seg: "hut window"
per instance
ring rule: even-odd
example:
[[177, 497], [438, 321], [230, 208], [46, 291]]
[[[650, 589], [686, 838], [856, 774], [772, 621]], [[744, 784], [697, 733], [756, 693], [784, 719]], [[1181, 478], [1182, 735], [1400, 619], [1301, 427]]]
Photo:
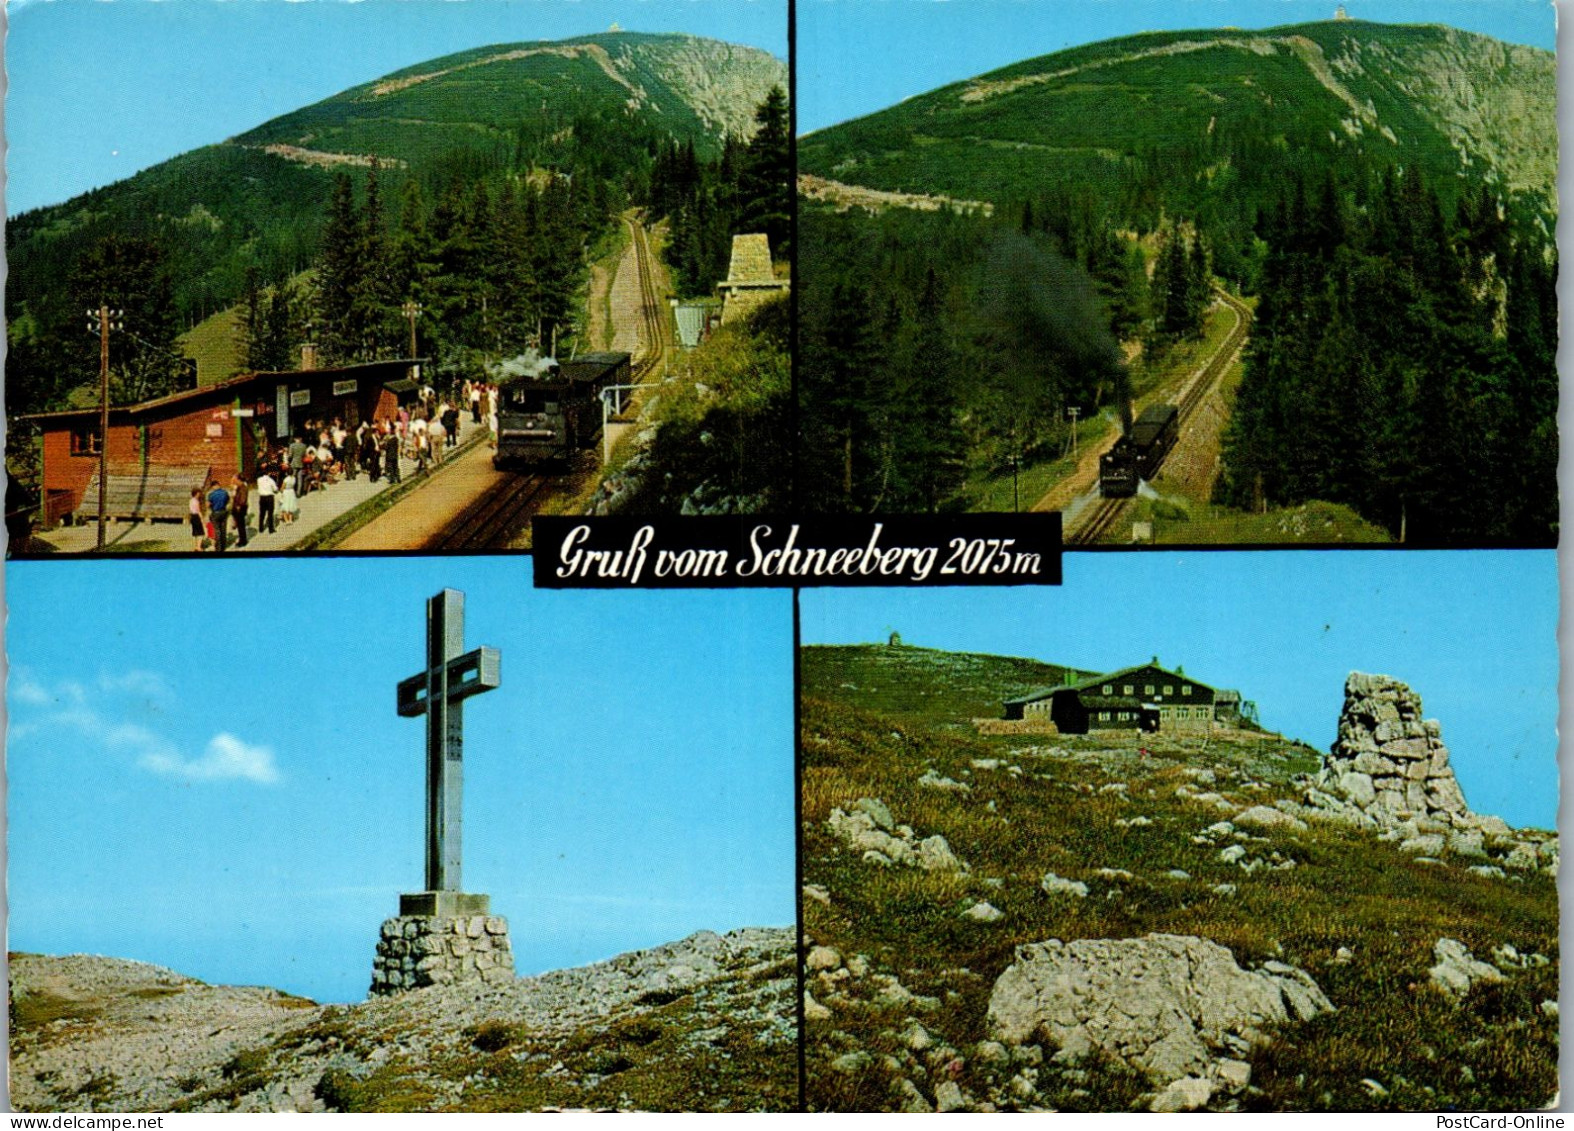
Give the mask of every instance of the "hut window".
[[83, 425], [70, 428], [70, 450], [72, 455], [98, 455], [100, 450], [99, 431], [95, 425]]
[[1164, 695], [1168, 696], [1173, 694], [1173, 685], [1164, 685], [1163, 690]]
[[1144, 690], [1144, 694], [1147, 696], [1153, 696], [1155, 691], [1154, 685], [1145, 685]]
[[1192, 689], [1190, 685], [1182, 685], [1181, 694], [1185, 696], [1190, 696], [1192, 692]]
[[1123, 694], [1129, 696], [1134, 693], [1134, 689], [1132, 685], [1124, 685], [1123, 690]]
[[1103, 685], [1102, 691], [1104, 695], [1109, 695], [1113, 693], [1112, 685]]
[[1110, 721], [1110, 712], [1106, 711], [1103, 711], [1098, 713], [1098, 720], [1101, 722], [1106, 722]]

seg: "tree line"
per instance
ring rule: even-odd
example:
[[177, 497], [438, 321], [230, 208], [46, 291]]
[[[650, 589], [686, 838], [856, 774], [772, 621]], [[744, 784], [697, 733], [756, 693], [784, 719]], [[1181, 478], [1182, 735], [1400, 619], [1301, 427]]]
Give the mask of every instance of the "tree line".
[[1055, 450], [1065, 439], [1068, 406], [1087, 415], [1126, 396], [1127, 376], [1098, 286], [1051, 232], [1019, 219], [893, 210], [874, 216], [808, 208], [800, 215], [798, 505], [809, 511], [936, 512], [965, 504], [959, 494], [970, 466], [996, 471]]
[[1299, 182], [1263, 218], [1260, 235], [1266, 246], [1258, 306], [1226, 446], [1218, 496], [1232, 505], [1253, 509], [1317, 499], [1341, 502], [1410, 542], [1425, 544], [1492, 542], [1555, 544], [1557, 516], [1556, 264], [1550, 248], [1514, 229], [1502, 201], [1487, 187], [1462, 195], [1450, 211], [1414, 166], [1399, 172], [1387, 168], [1359, 190], [1341, 186], [1330, 173], [1310, 192]]
[[584, 274], [583, 249], [592, 234], [611, 223], [606, 201], [585, 190], [586, 181], [559, 174], [453, 184], [433, 203], [417, 179], [404, 182], [396, 222], [387, 221], [376, 164], [372, 165], [359, 192], [348, 174], [338, 175], [327, 211], [315, 277], [307, 286], [286, 279], [266, 288], [254, 273], [243, 297], [244, 367], [263, 370], [294, 367], [299, 343], [314, 340], [323, 364], [345, 364], [411, 353], [410, 313], [414, 310], [414, 351], [436, 359], [440, 370], [461, 370], [472, 354], [506, 355], [536, 344], [546, 348], [572, 322], [574, 293]]
[[728, 272], [732, 235], [761, 232], [768, 236], [774, 260], [790, 261], [793, 190], [794, 186], [786, 93], [778, 86], [771, 90], [755, 112], [755, 132], [747, 143], [729, 134], [715, 160], [699, 158], [692, 140], [662, 142], [652, 163], [648, 201], [652, 216], [669, 218], [671, 228], [665, 256], [673, 271], [675, 285], [682, 295], [708, 296]]

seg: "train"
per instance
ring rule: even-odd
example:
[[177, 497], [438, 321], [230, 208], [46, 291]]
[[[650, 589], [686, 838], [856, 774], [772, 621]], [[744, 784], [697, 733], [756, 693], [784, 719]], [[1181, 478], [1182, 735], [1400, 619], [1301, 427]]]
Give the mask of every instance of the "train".
[[593, 352], [561, 363], [551, 358], [542, 359], [498, 380], [498, 445], [492, 461], [497, 468], [569, 462], [582, 450], [593, 446], [600, 440], [603, 423], [602, 391], [610, 386], [631, 383], [631, 355], [626, 352]]
[[1100, 460], [1100, 492], [1103, 497], [1112, 498], [1134, 497], [1140, 480], [1151, 479], [1174, 444], [1178, 433], [1179, 410], [1174, 404], [1149, 405], [1130, 428]]

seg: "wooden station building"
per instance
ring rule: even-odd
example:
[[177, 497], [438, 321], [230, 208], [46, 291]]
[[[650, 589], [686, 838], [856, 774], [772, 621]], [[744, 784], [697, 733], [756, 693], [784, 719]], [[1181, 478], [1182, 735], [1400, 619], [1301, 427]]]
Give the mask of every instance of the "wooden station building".
[[1234, 721], [1220, 716], [1217, 707], [1231, 695], [1238, 715], [1239, 693], [1224, 693], [1185, 676], [1183, 671], [1163, 670], [1155, 656], [1152, 662], [1052, 688], [1043, 688], [1003, 702], [1005, 720], [1048, 720], [1063, 734], [1083, 734], [1097, 730], [1135, 730], [1153, 732], [1207, 732], [1216, 724]]
[[[191, 489], [216, 478], [226, 483], [237, 474], [249, 479], [255, 475], [259, 453], [284, 443], [308, 421], [328, 423], [337, 418], [349, 429], [366, 420], [389, 417], [418, 397], [422, 362], [417, 359], [399, 359], [336, 368], [246, 373], [211, 385], [137, 403], [110, 407], [107, 446], [109, 518], [186, 518]], [[94, 407], [26, 416], [43, 431], [42, 520], [49, 527], [83, 509], [96, 513], [100, 458], [100, 408]]]

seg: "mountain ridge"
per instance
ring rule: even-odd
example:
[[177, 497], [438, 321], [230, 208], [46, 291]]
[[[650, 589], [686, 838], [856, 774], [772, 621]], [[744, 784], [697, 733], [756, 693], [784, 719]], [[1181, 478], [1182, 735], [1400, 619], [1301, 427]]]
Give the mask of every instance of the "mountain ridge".
[[[787, 64], [761, 49], [678, 33], [607, 32], [570, 39], [481, 46], [401, 68], [211, 144], [196, 147], [113, 183], [9, 218], [6, 245], [11, 272], [7, 296], [8, 321], [21, 327], [67, 285], [81, 256], [109, 235], [160, 242], [174, 287], [175, 306], [186, 325], [231, 304], [241, 292], [247, 267], [257, 267], [265, 282], [290, 277], [309, 265], [337, 171], [364, 178], [374, 155], [383, 167], [385, 196], [392, 202], [402, 179], [421, 180], [432, 197], [454, 180], [585, 166], [599, 182], [625, 179], [637, 170], [645, 139], [659, 137], [692, 142], [701, 153], [717, 154], [726, 135], [751, 133], [754, 112], [771, 87], [787, 83]], [[576, 125], [596, 134], [576, 137]]]
[[266, 1111], [382, 1111], [677, 1108], [696, 1110], [790, 1107], [797, 1093], [792, 927], [708, 932], [586, 966], [525, 977], [497, 986], [442, 986], [345, 1005], [323, 1005], [266, 987], [210, 985], [151, 963], [89, 955], [10, 954], [10, 1095], [17, 1110]]
[[[1256, 146], [1233, 154], [1217, 135], [1263, 129], [1269, 147], [1352, 151], [1374, 162], [1421, 162], [1430, 178], [1459, 173], [1524, 197], [1527, 209], [1544, 218], [1556, 211], [1555, 57], [1552, 53], [1441, 25], [1395, 25], [1344, 19], [1255, 30], [1231, 28], [1139, 33], [1036, 56], [916, 95], [882, 111], [817, 131], [800, 139], [800, 170], [884, 189], [937, 192], [1001, 201], [1022, 196], [1029, 169], [1062, 166], [1066, 176], [1081, 169], [1105, 180], [1147, 148], [1201, 147], [1214, 161], [1199, 160], [1197, 172], [1217, 194], [1232, 184], [1230, 158], [1270, 159], [1272, 150]], [[986, 171], [967, 193], [959, 172], [968, 155], [985, 165], [989, 143], [1010, 147], [1011, 176]]]

